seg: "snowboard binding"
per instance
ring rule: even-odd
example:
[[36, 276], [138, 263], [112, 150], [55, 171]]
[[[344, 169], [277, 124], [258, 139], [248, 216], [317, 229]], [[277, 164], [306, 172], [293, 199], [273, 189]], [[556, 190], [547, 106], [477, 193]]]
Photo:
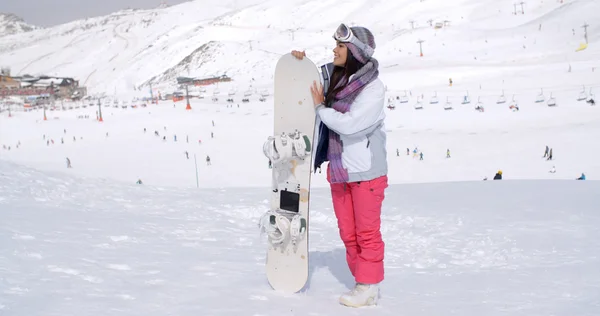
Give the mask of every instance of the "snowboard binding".
[[287, 133], [282, 133], [279, 135], [273, 136], [269, 136], [267, 140], [263, 145], [263, 152], [268, 159], [274, 164], [286, 162], [294, 158], [304, 159], [311, 152], [311, 142], [308, 136], [297, 130], [295, 132], [286, 134]]
[[306, 234], [307, 222], [301, 215], [275, 211], [272, 210], [265, 213], [261, 218], [259, 224], [262, 233], [266, 233], [269, 241], [271, 245], [276, 247], [281, 246], [282, 251], [290, 241], [294, 247], [294, 253], [297, 249], [298, 243], [303, 240]]

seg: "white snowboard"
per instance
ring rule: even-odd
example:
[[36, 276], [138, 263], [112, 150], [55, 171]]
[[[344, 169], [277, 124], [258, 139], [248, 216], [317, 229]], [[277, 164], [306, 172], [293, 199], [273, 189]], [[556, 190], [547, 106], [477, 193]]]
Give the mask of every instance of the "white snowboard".
[[274, 78], [274, 135], [279, 135], [283, 132], [291, 134], [297, 130], [307, 136], [310, 141], [310, 154], [303, 158], [295, 158], [288, 162], [278, 165], [273, 164], [272, 196], [270, 205], [272, 210], [284, 209], [293, 212], [297, 212], [306, 219], [307, 224], [305, 237], [294, 246], [289, 240], [282, 245], [274, 246], [270, 244], [267, 255], [266, 270], [268, 280], [273, 289], [286, 293], [294, 293], [300, 291], [308, 281], [308, 264], [309, 260], [308, 251], [309, 213], [309, 195], [314, 147], [315, 112], [310, 87], [314, 81], [320, 84], [320, 75], [315, 64], [306, 57], [299, 61], [289, 53], [280, 58], [276, 66]]

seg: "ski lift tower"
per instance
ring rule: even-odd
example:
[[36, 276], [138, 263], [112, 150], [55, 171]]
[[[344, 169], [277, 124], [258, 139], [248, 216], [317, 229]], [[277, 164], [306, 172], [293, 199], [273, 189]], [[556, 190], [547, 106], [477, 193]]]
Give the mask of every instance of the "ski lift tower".
[[420, 39], [416, 42], [419, 44], [420, 50], [420, 57], [423, 57], [422, 42], [423, 44], [424, 40]]
[[178, 77], [177, 79], [177, 83], [181, 85], [184, 85], [186, 90], [186, 102], [187, 102], [186, 106], [186, 110], [190, 110], [192, 109], [190, 104], [189, 97], [189, 87], [188, 89], [189, 84], [193, 84], [193, 80], [192, 78], [182, 77]]

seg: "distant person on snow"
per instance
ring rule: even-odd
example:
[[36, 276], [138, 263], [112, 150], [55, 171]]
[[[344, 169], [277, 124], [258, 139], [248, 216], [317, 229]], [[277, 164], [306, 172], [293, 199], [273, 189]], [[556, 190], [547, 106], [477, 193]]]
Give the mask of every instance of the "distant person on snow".
[[72, 168], [70, 159], [67, 157], [66, 160], [67, 164], [67, 168]]
[[580, 177], [575, 180], [586, 180], [586, 177], [584, 173], [582, 173]]
[[551, 170], [548, 172], [552, 173], [556, 173], [556, 169], [554, 165]]
[[544, 156], [543, 155], [544, 158], [548, 156], [549, 152], [549, 147], [546, 145]]
[[502, 180], [502, 176], [503, 172], [500, 170], [499, 170], [494, 177], [493, 180]]
[[[376, 304], [379, 297], [379, 283], [384, 280], [384, 245], [380, 229], [382, 203], [384, 199], [384, 192], [388, 185], [388, 166], [386, 156], [386, 133], [383, 123], [385, 116], [385, 86], [379, 78], [378, 61], [372, 57], [376, 46], [373, 34], [365, 27], [351, 27], [341, 24], [334, 33], [335, 45], [333, 62], [321, 66], [325, 86], [313, 81], [311, 91], [318, 120], [318, 140], [315, 155], [315, 170], [325, 161], [329, 161], [326, 177], [330, 184], [334, 210], [337, 220], [340, 236], [346, 248], [346, 261], [356, 283], [353, 290], [340, 296], [340, 304], [357, 307]], [[291, 51], [296, 58], [301, 59], [305, 56], [305, 52]], [[352, 146], [362, 142], [367, 146]]]
[[551, 148], [549, 152], [547, 160], [552, 160], [553, 158], [553, 149]]
[[447, 149], [447, 153], [446, 158], [451, 158], [450, 151], [451, 150]]

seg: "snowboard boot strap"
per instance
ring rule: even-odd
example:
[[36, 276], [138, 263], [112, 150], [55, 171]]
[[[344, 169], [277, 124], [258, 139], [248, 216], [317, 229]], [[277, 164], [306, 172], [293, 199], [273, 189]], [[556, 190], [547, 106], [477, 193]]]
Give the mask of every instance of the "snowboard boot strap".
[[299, 215], [295, 215], [292, 219], [289, 230], [290, 232], [291, 241], [294, 246], [296, 251], [298, 242], [302, 241], [306, 235], [307, 223], [306, 219], [302, 217]]
[[306, 135], [296, 130], [293, 137], [293, 146], [297, 156], [302, 159], [306, 157], [307, 155], [311, 150], [310, 141]]
[[293, 146], [292, 141], [284, 132], [280, 136], [276, 136], [274, 140], [274, 150], [278, 153], [278, 157], [271, 161], [274, 164], [287, 161], [291, 159], [293, 155]]

